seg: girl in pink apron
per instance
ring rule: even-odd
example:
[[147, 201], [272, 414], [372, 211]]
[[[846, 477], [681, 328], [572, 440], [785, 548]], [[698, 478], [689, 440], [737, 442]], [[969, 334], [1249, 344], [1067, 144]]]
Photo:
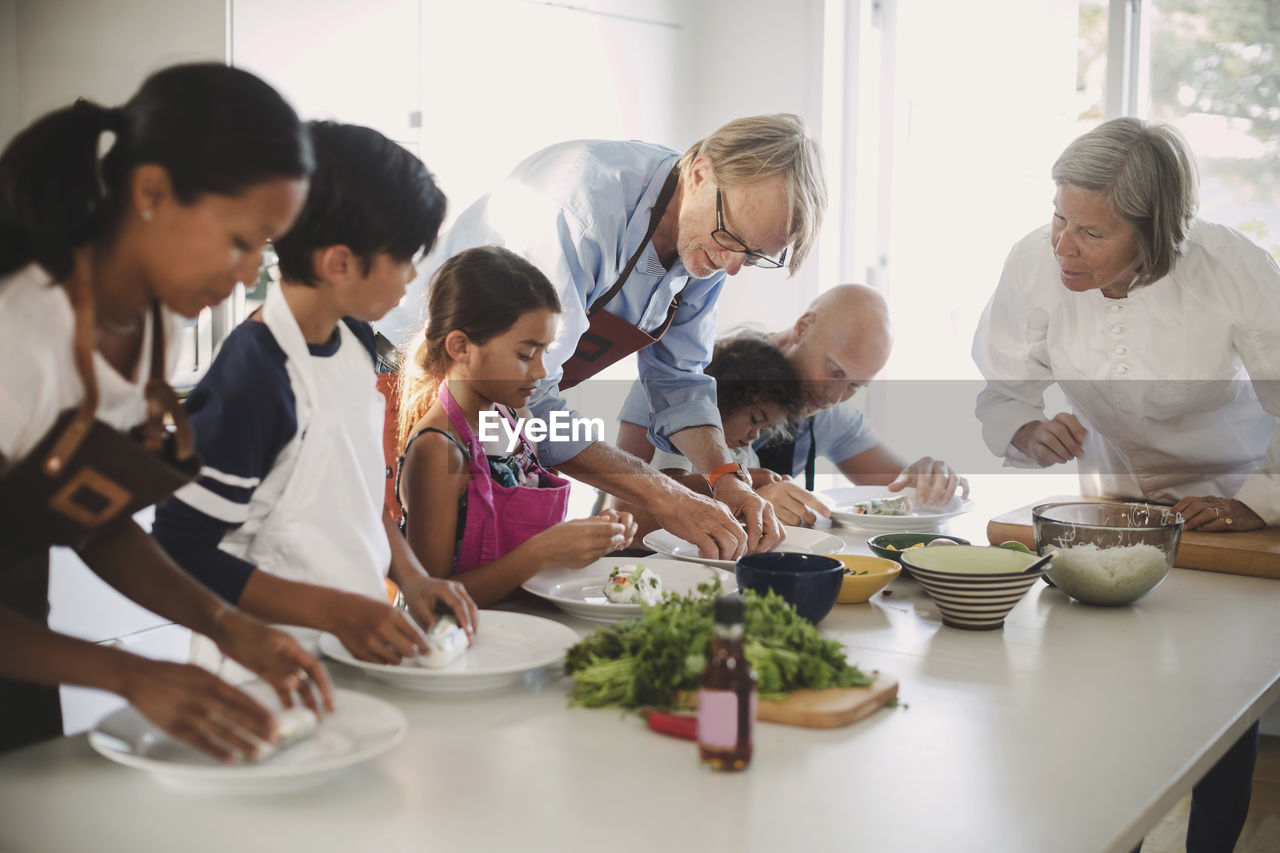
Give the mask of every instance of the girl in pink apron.
[[[430, 287], [427, 326], [411, 345], [401, 368], [396, 495], [402, 510], [402, 528], [417, 557], [434, 577], [456, 576], [481, 608], [496, 603], [544, 568], [556, 566], [581, 567], [629, 544], [635, 528], [628, 513], [608, 511], [591, 518], [565, 522], [570, 484], [540, 465], [533, 444], [521, 433], [514, 449], [508, 446], [508, 435], [545, 372], [541, 357], [554, 338], [560, 306], [555, 289], [541, 272], [516, 254], [498, 247], [479, 247], [461, 253], [442, 265]], [[487, 448], [481, 441], [482, 421], [498, 441]]]

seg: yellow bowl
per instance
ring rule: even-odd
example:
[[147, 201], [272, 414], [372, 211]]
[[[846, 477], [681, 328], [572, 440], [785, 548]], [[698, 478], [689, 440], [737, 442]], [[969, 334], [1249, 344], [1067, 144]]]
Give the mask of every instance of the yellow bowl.
[[844, 575], [837, 603], [849, 604], [866, 602], [873, 595], [898, 576], [902, 569], [900, 564], [890, 559], [864, 555], [835, 554], [830, 556], [844, 564], [846, 570], [860, 573]]

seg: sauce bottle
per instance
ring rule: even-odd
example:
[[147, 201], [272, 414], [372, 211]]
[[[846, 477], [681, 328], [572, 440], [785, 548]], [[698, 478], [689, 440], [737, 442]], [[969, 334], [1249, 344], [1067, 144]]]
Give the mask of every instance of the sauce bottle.
[[738, 594], [732, 594], [719, 597], [715, 603], [715, 622], [708, 663], [703, 673], [698, 694], [697, 729], [700, 759], [714, 770], [735, 771], [745, 769], [752, 758], [754, 727], [757, 709], [756, 676], [746, 658], [744, 648], [744, 602]]

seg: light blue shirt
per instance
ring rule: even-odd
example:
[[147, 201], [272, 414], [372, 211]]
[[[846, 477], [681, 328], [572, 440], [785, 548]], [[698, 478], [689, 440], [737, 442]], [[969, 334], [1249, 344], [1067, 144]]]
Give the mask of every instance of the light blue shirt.
[[[640, 142], [576, 141], [554, 145], [533, 155], [518, 165], [505, 182], [466, 209], [421, 267], [416, 295], [405, 301], [414, 309], [398, 309], [376, 325], [401, 347], [421, 327], [423, 288], [443, 261], [466, 249], [482, 245], [503, 245], [534, 263], [556, 285], [562, 306], [557, 336], [543, 357], [548, 374], [529, 403], [533, 415], [546, 420], [552, 412], [566, 412], [572, 417], [608, 417], [613, 411], [572, 411], [558, 389], [563, 367], [589, 326], [587, 308], [611, 288], [645, 236], [653, 206], [667, 177], [681, 155], [672, 149]], [[650, 435], [657, 446], [672, 451], [668, 436], [690, 426], [721, 426], [714, 395], [714, 381], [701, 372], [710, 359], [716, 328], [716, 302], [724, 282], [723, 271], [703, 280], [691, 278], [678, 258], [670, 269], [663, 268], [650, 241], [621, 291], [604, 309], [650, 334], [663, 324], [674, 295], [683, 293], [682, 302], [662, 339], [637, 353], [639, 375], [647, 383], [653, 414]], [[591, 441], [541, 441], [538, 451], [544, 464], [557, 465], [583, 452]], [[581, 386], [590, 400], [590, 380]]]
[[[818, 454], [836, 465], [871, 448], [880, 443], [863, 418], [861, 413], [847, 402], [820, 411], [813, 416], [814, 424], [813, 434]], [[650, 415], [643, 386], [638, 380], [632, 387], [619, 413], [619, 420], [646, 427]], [[810, 443], [809, 432], [802, 422], [796, 429], [791, 477], [803, 473]], [[751, 445], [757, 452], [772, 440], [770, 436], [764, 436]]]

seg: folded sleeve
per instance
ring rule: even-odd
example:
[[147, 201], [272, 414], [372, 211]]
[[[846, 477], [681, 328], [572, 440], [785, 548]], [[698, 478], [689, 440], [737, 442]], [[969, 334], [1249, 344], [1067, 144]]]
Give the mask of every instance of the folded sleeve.
[[1045, 416], [1044, 392], [1054, 381], [1047, 345], [1048, 309], [1033, 298], [1037, 265], [1028, 262], [1027, 255], [1041, 247], [1043, 239], [1034, 234], [1017, 245], [1006, 261], [998, 286], [982, 313], [973, 342], [972, 357], [987, 383], [977, 398], [976, 415], [981, 423], [983, 439], [992, 453], [1005, 458], [1006, 464], [1015, 467], [1039, 467], [1033, 460], [1012, 446], [1012, 438], [1020, 427]]
[[700, 426], [722, 427], [717, 405], [714, 378], [702, 372], [711, 359], [718, 313], [716, 303], [724, 283], [724, 273], [718, 273], [707, 280], [691, 279], [682, 293], [682, 301], [667, 332], [654, 344], [640, 351], [637, 358], [639, 374], [652, 414], [649, 430], [650, 439], [658, 449], [676, 451], [669, 437], [684, 429]]

